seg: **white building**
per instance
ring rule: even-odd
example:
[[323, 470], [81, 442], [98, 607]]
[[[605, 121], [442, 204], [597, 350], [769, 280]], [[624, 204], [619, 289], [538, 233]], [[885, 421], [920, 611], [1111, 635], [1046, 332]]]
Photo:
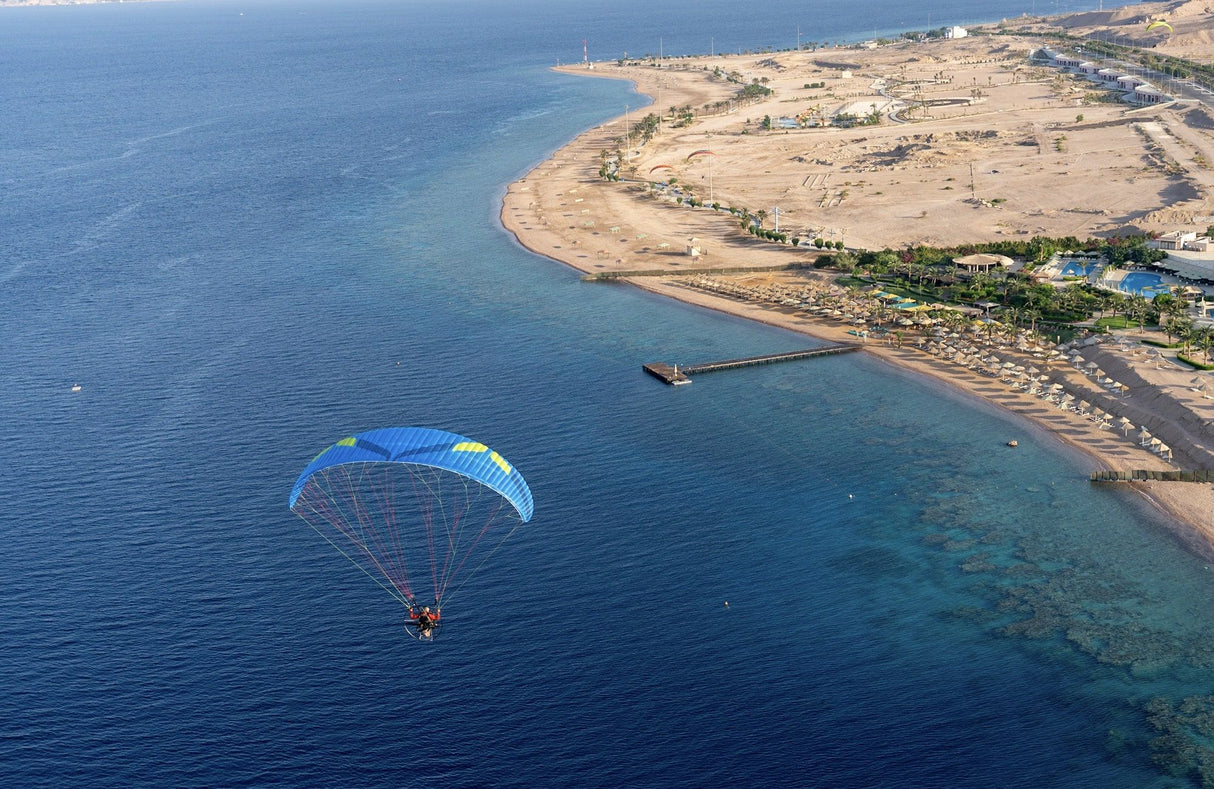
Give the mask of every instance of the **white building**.
[[945, 38], [956, 39], [967, 37], [968, 33], [967, 29], [957, 26], [951, 26], [944, 29]]
[[1165, 250], [1180, 250], [1188, 248], [1189, 244], [1197, 239], [1197, 233], [1194, 231], [1172, 231], [1167, 233], [1161, 234], [1155, 242], [1157, 248]]
[[1142, 104], [1154, 104], [1161, 103], [1168, 100], [1168, 97], [1159, 90], [1147, 84], [1135, 86], [1130, 96], [1134, 102]]

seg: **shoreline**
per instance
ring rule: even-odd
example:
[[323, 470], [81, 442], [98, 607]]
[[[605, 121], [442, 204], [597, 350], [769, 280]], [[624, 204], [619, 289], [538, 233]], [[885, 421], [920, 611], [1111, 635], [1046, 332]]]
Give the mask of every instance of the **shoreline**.
[[[583, 131], [506, 188], [499, 221], [524, 248], [584, 273], [668, 268], [671, 276], [623, 278], [629, 284], [676, 300], [785, 329], [828, 342], [856, 342], [843, 324], [692, 288], [680, 270], [693, 261], [665, 241], [655, 247], [657, 238], [694, 238], [708, 249], [706, 257], [691, 264], [699, 268], [775, 266], [806, 259], [806, 250], [741, 239], [718, 212], [675, 207], [626, 193], [628, 186], [606, 181], [598, 177], [599, 156], [623, 131], [623, 115]], [[1078, 452], [1094, 461], [1096, 467], [1118, 470], [1175, 468], [1160, 457], [1135, 443], [1133, 437], [1043, 402], [1039, 398], [914, 347], [910, 339], [900, 348], [869, 338], [864, 349], [885, 364], [1026, 420], [1033, 428], [1059, 442], [1063, 451]], [[1169, 517], [1176, 533], [1195, 550], [1214, 556], [1214, 485], [1183, 482], [1119, 483], [1135, 492], [1143, 504]], [[726, 95], [723, 87], [702, 82], [682, 91], [670, 70], [597, 65], [595, 70], [566, 66], [556, 68], [563, 73], [627, 80], [652, 101], [658, 91], [666, 91], [661, 104], [699, 106]], [[1214, 468], [1214, 459], [1201, 419], [1187, 418], [1174, 429], [1193, 440], [1187, 450], [1175, 438], [1181, 468]], [[1112, 404], [1127, 413], [1147, 415], [1163, 406], [1145, 383]], [[631, 156], [648, 165], [661, 159], [659, 151], [680, 141], [675, 133], [667, 132], [672, 139], [660, 137]], [[1064, 365], [1052, 371], [1077, 392], [1088, 392], [1083, 374]], [[823, 283], [833, 276], [798, 273], [799, 282]], [[1109, 365], [1116, 363], [1116, 351], [1108, 343], [1092, 350], [1109, 354]], [[765, 270], [747, 279], [766, 284], [776, 279]], [[612, 223], [605, 237], [598, 227], [603, 218]], [[1001, 448], [1009, 437], [992, 438], [992, 446]], [[1094, 404], [1101, 392], [1091, 391]], [[712, 58], [724, 62], [733, 56]]]

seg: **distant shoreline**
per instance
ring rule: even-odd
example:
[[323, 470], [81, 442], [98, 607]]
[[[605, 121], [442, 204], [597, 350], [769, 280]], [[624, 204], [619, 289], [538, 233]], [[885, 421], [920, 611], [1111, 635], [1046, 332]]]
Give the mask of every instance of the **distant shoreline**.
[[107, 4], [142, 3], [147, 2], [172, 2], [172, 0], [0, 0], [0, 8], [30, 7], [41, 6], [61, 6]]
[[[528, 249], [586, 273], [667, 269], [671, 275], [629, 279], [638, 287], [685, 302], [788, 329], [828, 341], [855, 342], [848, 324], [753, 300], [726, 297], [693, 286], [679, 268], [770, 267], [810, 259], [811, 251], [744, 238], [726, 212], [691, 208], [655, 198], [648, 190], [650, 169], [660, 164], [677, 166], [680, 180], [708, 202], [710, 191], [726, 205], [771, 206], [778, 198], [795, 221], [842, 215], [809, 202], [793, 203], [798, 184], [771, 181], [785, 169], [808, 173], [806, 181], [832, 179], [856, 194], [878, 179], [882, 190], [844, 203], [853, 223], [872, 236], [858, 244], [869, 249], [907, 244], [902, 232], [972, 232], [967, 223], [997, 221], [1011, 233], [1018, 216], [1000, 208], [976, 209], [955, 202], [956, 193], [920, 183], [948, 167], [948, 138], [971, 127], [1002, 124], [1010, 137], [1029, 124], [1064, 124], [1066, 133], [1045, 133], [1054, 148], [1079, 147], [1084, 133], [1096, 134], [1092, 158], [1102, 149], [1122, 152], [1137, 141], [1115, 122], [1124, 107], [1080, 108], [1046, 97], [1037, 115], [985, 101], [940, 123], [901, 124], [848, 135], [813, 128], [794, 134], [737, 132], [749, 117], [801, 109], [810, 99], [781, 108], [808, 78], [796, 73], [797, 57], [810, 64], [814, 55], [806, 53], [676, 58], [669, 65], [600, 63], [557, 68], [564, 73], [631, 80], [650, 99], [662, 94], [660, 111], [673, 106], [701, 107], [731, 95], [731, 86], [707, 77], [714, 69], [785, 78], [786, 89], [770, 102], [706, 118], [681, 128], [666, 128], [642, 147], [631, 146], [629, 175], [615, 182], [601, 178], [602, 152], [618, 147], [626, 123], [619, 117], [582, 133], [507, 189], [501, 212], [501, 223]], [[1096, 467], [1117, 470], [1175, 467], [1127, 435], [915, 347], [909, 340], [901, 348], [870, 337], [867, 349], [886, 362], [923, 375], [1027, 419], [1051, 437], [1097, 461]], [[1176, 434], [1177, 462], [1184, 467], [1214, 467], [1214, 443], [1203, 414], [1214, 417], [1214, 399], [1207, 404], [1175, 383], [1186, 373], [1163, 369], [1128, 349], [1133, 337], [1125, 337], [1124, 347], [1107, 342], [1085, 350], [1109, 367], [1121, 366], [1136, 385], [1129, 393], [1108, 398], [1097, 383], [1089, 396], [1139, 425], [1153, 418]], [[1214, 552], [1214, 486], [1205, 483], [1125, 483], [1178, 523], [1180, 532], [1204, 554]], [[998, 75], [969, 78], [966, 63], [986, 64], [997, 60], [983, 49], [1005, 43], [988, 37], [985, 42], [967, 41], [954, 49], [903, 49], [904, 57], [928, 58], [938, 70], [952, 69], [949, 82], [999, 85]], [[1038, 144], [1020, 166], [999, 164], [1014, 174], [1049, 161], [1037, 181], [986, 177], [1014, 203], [1051, 186], [1053, 161], [1065, 153]], [[829, 273], [800, 273], [781, 277], [766, 271], [726, 279], [756, 291], [783, 284], [821, 286], [833, 278]], [[909, 163], [882, 172], [882, 159], [873, 158], [873, 167], [856, 168], [848, 146], [874, 151], [901, 150], [930, 134]], [[1078, 213], [1030, 213], [1021, 220], [1030, 233], [1038, 222], [1097, 223], [1105, 217], [1085, 210]], [[1050, 373], [1084, 394], [1093, 383], [1069, 364], [1054, 365]], [[906, 206], [933, 205], [944, 196], [937, 231], [932, 231]], [[1154, 177], [1162, 188], [1182, 176], [1157, 175], [1136, 166], [1126, 196]], [[689, 161], [688, 151], [714, 149], [716, 173]], [[707, 256], [691, 259], [682, 253], [692, 236]], [[1010, 436], [990, 436], [992, 452], [1009, 451]], [[1073, 121], [1077, 111], [1100, 124], [1090, 129]], [[879, 52], [888, 71], [900, 67], [891, 54]], [[629, 125], [656, 108], [634, 110]], [[1029, 94], [1049, 89], [1026, 79]], [[1100, 184], [1118, 194], [1113, 176]], [[877, 136], [884, 132], [892, 142], [883, 148]], [[871, 78], [856, 78], [859, 91]], [[1074, 155], [1062, 163], [1073, 170]]]

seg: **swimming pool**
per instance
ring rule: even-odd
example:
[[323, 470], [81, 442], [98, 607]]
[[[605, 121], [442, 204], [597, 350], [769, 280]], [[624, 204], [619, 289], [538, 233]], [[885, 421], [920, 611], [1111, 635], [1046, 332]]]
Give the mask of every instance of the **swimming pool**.
[[1096, 263], [1071, 260], [1065, 262], [1060, 271], [1060, 276], [1065, 277], [1087, 277], [1100, 266]]
[[1119, 286], [1120, 291], [1140, 295], [1150, 299], [1154, 298], [1158, 294], [1171, 292], [1169, 286], [1164, 284], [1161, 277], [1155, 273], [1134, 271], [1126, 274]]

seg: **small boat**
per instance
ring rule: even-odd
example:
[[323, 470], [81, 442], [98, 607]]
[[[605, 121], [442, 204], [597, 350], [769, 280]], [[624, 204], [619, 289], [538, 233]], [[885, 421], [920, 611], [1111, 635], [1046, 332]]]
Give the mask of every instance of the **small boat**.
[[1009, 447], [1017, 447], [1018, 445], [1018, 441], [1014, 439], [1009, 441], [1005, 444]]
[[76, 384], [71, 387], [71, 391], [74, 392], [78, 392], [82, 390], [82, 386], [80, 384]]

